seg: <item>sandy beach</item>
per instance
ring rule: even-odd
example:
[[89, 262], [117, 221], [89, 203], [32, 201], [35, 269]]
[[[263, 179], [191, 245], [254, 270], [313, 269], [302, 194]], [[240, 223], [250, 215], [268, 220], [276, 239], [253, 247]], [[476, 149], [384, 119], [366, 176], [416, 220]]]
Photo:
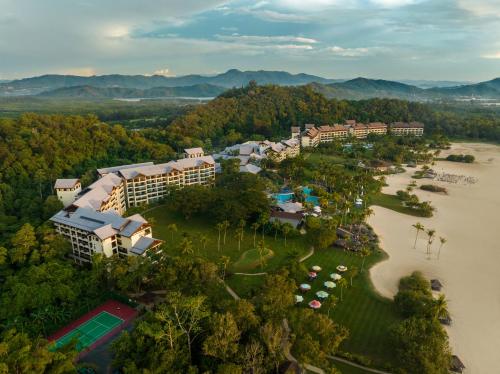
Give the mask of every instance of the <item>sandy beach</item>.
[[[413, 217], [375, 206], [369, 222], [380, 236], [382, 248], [390, 255], [389, 259], [371, 268], [371, 275], [375, 287], [383, 296], [392, 297], [397, 291], [397, 285], [400, 278], [416, 270], [422, 271], [427, 277], [440, 279], [444, 286], [442, 291], [447, 297], [453, 324], [448, 330], [453, 353], [458, 355], [467, 367], [465, 373], [496, 373], [500, 371], [500, 356], [498, 352], [500, 345], [500, 146], [471, 143], [458, 143], [453, 145], [451, 150], [442, 153], [441, 157], [451, 153], [473, 154], [476, 158], [476, 163], [468, 164], [440, 161], [432, 168], [436, 171], [476, 178], [477, 182], [472, 184], [440, 182], [427, 179], [415, 180], [418, 185], [431, 183], [448, 188], [449, 195], [432, 193], [415, 188], [415, 192], [422, 201], [431, 201], [437, 210], [432, 218]], [[436, 239], [432, 247], [432, 257], [429, 261], [425, 253], [427, 237], [421, 233], [416, 249], [412, 249], [416, 231], [411, 225], [420, 222], [427, 228], [436, 229]], [[408, 168], [405, 173], [388, 177], [384, 192], [393, 194], [398, 190], [404, 190], [412, 180], [411, 176], [416, 169]], [[438, 261], [439, 236], [447, 239]]]

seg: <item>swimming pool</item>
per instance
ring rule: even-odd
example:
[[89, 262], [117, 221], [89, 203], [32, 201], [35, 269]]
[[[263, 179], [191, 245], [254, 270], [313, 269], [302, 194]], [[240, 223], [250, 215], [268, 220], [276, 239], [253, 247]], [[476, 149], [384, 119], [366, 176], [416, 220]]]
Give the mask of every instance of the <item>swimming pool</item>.
[[[273, 195], [273, 196], [277, 201], [279, 203], [285, 203], [293, 200], [295, 196], [296, 195], [292, 192], [281, 192], [283, 193], [278, 193]], [[309, 203], [311, 203], [318, 207], [319, 204], [319, 198], [316, 196], [312, 196], [311, 194], [313, 190], [309, 187], [303, 187], [302, 190], [305, 196], [305, 201]]]

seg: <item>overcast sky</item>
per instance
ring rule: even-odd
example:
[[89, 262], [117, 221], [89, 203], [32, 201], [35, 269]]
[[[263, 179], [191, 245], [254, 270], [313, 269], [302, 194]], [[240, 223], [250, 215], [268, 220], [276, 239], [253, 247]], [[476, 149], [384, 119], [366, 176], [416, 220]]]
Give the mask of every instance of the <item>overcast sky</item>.
[[236, 68], [243, 70], [286, 70], [294, 73], [303, 72], [334, 78], [350, 78], [359, 76], [388, 79], [487, 80], [500, 76], [500, 0], [277, 0], [273, 1], [161, 0], [0, 0], [0, 79], [15, 78], [51, 73], [88, 75], [109, 73], [183, 75], [192, 73], [213, 74]]

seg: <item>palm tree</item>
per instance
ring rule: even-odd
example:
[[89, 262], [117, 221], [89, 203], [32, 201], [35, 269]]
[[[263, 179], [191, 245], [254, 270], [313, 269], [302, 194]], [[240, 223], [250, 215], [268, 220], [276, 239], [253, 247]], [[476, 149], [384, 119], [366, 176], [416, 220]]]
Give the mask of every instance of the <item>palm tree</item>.
[[431, 251], [431, 246], [433, 242], [435, 234], [436, 231], [434, 229], [430, 229], [426, 231], [428, 238], [427, 247], [427, 251], [428, 259], [430, 259]]
[[235, 230], [235, 236], [238, 241], [238, 251], [241, 251], [241, 242], [243, 238], [244, 229], [241, 227], [237, 227]]
[[171, 233], [171, 238], [173, 243], [174, 236], [174, 232], [177, 232], [178, 230], [177, 225], [174, 223], [167, 225], [167, 231], [168, 229]]
[[227, 230], [230, 226], [230, 225], [229, 221], [225, 220], [222, 222], [223, 226], [224, 234], [223, 239], [223, 243], [225, 246], [226, 242]]
[[202, 246], [203, 250], [204, 251], [205, 251], [207, 243], [208, 243], [208, 237], [204, 235], [200, 235], [199, 238], [200, 245]]
[[338, 299], [337, 297], [333, 295], [329, 295], [325, 300], [323, 303], [323, 305], [326, 309], [327, 307], [327, 315], [329, 318], [330, 310], [333, 309], [337, 305]]
[[186, 236], [185, 235], [180, 244], [180, 249], [182, 254], [192, 254], [193, 252], [193, 248], [192, 241]]
[[221, 275], [222, 280], [225, 280], [226, 271], [228, 264], [229, 266], [230, 261], [230, 257], [226, 256], [221, 256], [220, 259], [220, 261], [222, 269], [222, 277]]
[[243, 230], [242, 233], [241, 240], [243, 240], [246, 223], [247, 222], [243, 219], [240, 219], [240, 220], [237, 227], [241, 228]]
[[350, 279], [350, 285], [352, 288], [353, 284], [353, 278], [355, 278], [357, 276], [358, 272], [358, 268], [354, 266], [350, 267], [350, 268], [348, 272], [348, 275]]
[[447, 301], [444, 294], [440, 294], [438, 298], [437, 299], [433, 301], [433, 310], [434, 318], [437, 319], [445, 317], [449, 316], [448, 315], [448, 308]]
[[361, 269], [361, 273], [363, 273], [364, 269], [365, 260], [367, 256], [369, 256], [371, 252], [370, 251], [368, 248], [364, 247], [364, 249], [363, 247], [359, 253], [359, 255], [363, 258], [362, 263]]
[[419, 233], [419, 232], [424, 230], [425, 229], [423, 225], [419, 222], [416, 223], [412, 225], [416, 230], [416, 235], [413, 248], [416, 249], [416, 245]]
[[284, 224], [283, 224], [281, 229], [284, 236], [284, 240], [285, 246], [286, 248], [287, 242], [287, 236], [289, 233], [293, 228], [293, 227], [290, 223], [286, 223]]
[[259, 223], [262, 229], [262, 240], [264, 240], [265, 228], [265, 227], [269, 220], [269, 214], [265, 213], [262, 213], [259, 218]]
[[265, 247], [264, 241], [260, 240], [257, 248], [259, 255], [261, 267], [262, 270], [264, 266], [264, 255], [269, 249]]
[[224, 228], [224, 227], [223, 223], [218, 223], [217, 225], [216, 223], [216, 228], [218, 231], [218, 251], [220, 251], [221, 232]]
[[440, 253], [443, 246], [447, 241], [444, 237], [439, 237], [440, 242], [440, 246], [438, 252], [438, 257], [437, 255], [438, 261], [440, 257]]
[[261, 225], [257, 222], [254, 222], [251, 226], [251, 228], [254, 232], [254, 236], [253, 240], [254, 244], [254, 249], [256, 246], [256, 235], [257, 231], [260, 226]]
[[340, 300], [343, 301], [343, 289], [347, 287], [348, 287], [348, 283], [345, 278], [342, 278], [337, 281], [337, 284], [340, 288]]
[[280, 222], [276, 220], [277, 221], [274, 221], [272, 225], [275, 231], [275, 235], [274, 239], [275, 241], [277, 240], [277, 236], [279, 229], [280, 231], [281, 226]]

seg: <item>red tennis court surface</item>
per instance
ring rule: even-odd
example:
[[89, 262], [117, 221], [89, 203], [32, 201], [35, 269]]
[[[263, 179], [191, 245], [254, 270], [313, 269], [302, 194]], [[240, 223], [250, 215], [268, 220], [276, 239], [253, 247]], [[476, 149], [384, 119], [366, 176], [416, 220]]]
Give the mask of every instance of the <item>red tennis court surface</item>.
[[58, 331], [49, 337], [48, 340], [55, 343], [52, 349], [56, 349], [66, 344], [73, 338], [77, 338], [77, 349], [81, 351], [80, 356], [102, 344], [122, 330], [138, 315], [136, 310], [124, 304], [114, 300], [110, 300], [84, 315]]

